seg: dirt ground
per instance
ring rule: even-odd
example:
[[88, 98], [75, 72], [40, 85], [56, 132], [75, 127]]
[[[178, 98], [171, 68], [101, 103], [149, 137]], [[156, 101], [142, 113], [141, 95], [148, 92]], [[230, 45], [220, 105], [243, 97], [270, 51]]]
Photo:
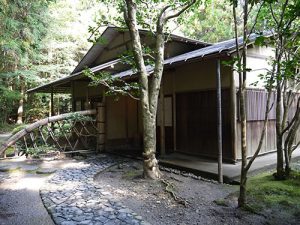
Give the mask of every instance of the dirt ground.
[[176, 224], [180, 225], [207, 224], [257, 224], [266, 224], [266, 218], [260, 215], [250, 213], [243, 210], [237, 209], [237, 200], [234, 193], [238, 191], [238, 186], [226, 185], [221, 185], [215, 182], [205, 180], [201, 180], [186, 176], [164, 171], [164, 182], [160, 181], [156, 181], [146, 180], [141, 177], [142, 171], [142, 166], [141, 161], [127, 160], [98, 174], [95, 178], [95, 180], [106, 186], [109, 191], [113, 193], [114, 200], [118, 201], [134, 211], [144, 219], [154, 225], [161, 225]]

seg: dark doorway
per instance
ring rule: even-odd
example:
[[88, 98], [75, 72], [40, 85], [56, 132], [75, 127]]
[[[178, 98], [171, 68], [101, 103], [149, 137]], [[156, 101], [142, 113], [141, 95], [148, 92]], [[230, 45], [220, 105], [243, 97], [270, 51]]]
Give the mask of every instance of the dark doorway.
[[[177, 151], [179, 152], [216, 158], [217, 156], [217, 127], [216, 104], [216, 91], [212, 90], [204, 91], [185, 93], [180, 93], [176, 94], [176, 119]], [[223, 128], [222, 126], [223, 134], [223, 150], [224, 158], [232, 158], [231, 143], [231, 131], [229, 99], [229, 90], [222, 90], [222, 112]]]

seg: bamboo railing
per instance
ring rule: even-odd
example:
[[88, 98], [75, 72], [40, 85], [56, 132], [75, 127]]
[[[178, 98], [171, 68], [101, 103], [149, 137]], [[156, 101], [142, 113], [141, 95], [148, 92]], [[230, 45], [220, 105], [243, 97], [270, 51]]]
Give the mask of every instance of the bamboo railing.
[[31, 148], [38, 149], [39, 145], [38, 141], [42, 142], [43, 145], [47, 145], [49, 144], [53, 145], [61, 152], [68, 150], [74, 151], [76, 149], [80, 142], [88, 149], [88, 145], [86, 140], [83, 139], [86, 137], [96, 137], [98, 132], [95, 123], [92, 119], [88, 120], [81, 120], [75, 117], [82, 116], [91, 116], [96, 114], [96, 110], [84, 110], [86, 111], [81, 111], [63, 114], [46, 118], [33, 123], [27, 126], [26, 127], [10, 137], [6, 142], [4, 142], [0, 148], [0, 155], [2, 155], [9, 147], [14, 145], [19, 142], [22, 142], [26, 149]]

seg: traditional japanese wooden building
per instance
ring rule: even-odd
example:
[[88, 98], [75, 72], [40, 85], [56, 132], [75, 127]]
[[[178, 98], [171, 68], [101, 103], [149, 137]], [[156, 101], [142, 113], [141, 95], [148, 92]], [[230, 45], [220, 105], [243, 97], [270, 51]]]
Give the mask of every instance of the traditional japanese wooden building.
[[[217, 81], [216, 77], [218, 61], [220, 66], [221, 84], [223, 159], [234, 162], [241, 158], [240, 147], [240, 120], [238, 108], [238, 77], [231, 67], [225, 65], [221, 62], [231, 60], [235, 54], [235, 39], [213, 44], [207, 43], [174, 35], [170, 35], [165, 48], [165, 64], [161, 87], [161, 96], [164, 100], [160, 102], [157, 121], [158, 149], [159, 154], [167, 154], [176, 152], [215, 159], [218, 153], [217, 140], [217, 114], [216, 87]], [[42, 92], [49, 93], [71, 93], [73, 111], [95, 108], [97, 103], [101, 103], [103, 107], [103, 143], [106, 151], [116, 151], [129, 153], [142, 151], [142, 134], [140, 110], [139, 102], [127, 96], [120, 96], [116, 102], [114, 96], [104, 96], [105, 88], [101, 86], [93, 87], [89, 85], [90, 79], [83, 74], [83, 70], [88, 67], [95, 73], [105, 71], [128, 81], [136, 79], [136, 75], [128, 65], [122, 63], [120, 55], [131, 49], [130, 36], [128, 31], [114, 27], [108, 27], [100, 38], [106, 42], [96, 44], [90, 49], [70, 75], [42, 86], [29, 90], [28, 93]], [[247, 54], [249, 66], [253, 70], [248, 73], [247, 94], [247, 135], [249, 157], [253, 154], [257, 147], [263, 123], [267, 94], [260, 83], [255, 87], [250, 84], [258, 81], [258, 75], [266, 72], [269, 67], [267, 59], [273, 54], [272, 49], [265, 47], [258, 47], [253, 44], [258, 35], [252, 34], [250, 38]], [[275, 137], [275, 106], [270, 113], [265, 140], [261, 150], [261, 155], [275, 150], [276, 146]], [[153, 39], [148, 31], [141, 30], [140, 34], [144, 44], [150, 47], [154, 44]], [[244, 41], [239, 38], [239, 45]], [[148, 66], [149, 73], [153, 69]]]

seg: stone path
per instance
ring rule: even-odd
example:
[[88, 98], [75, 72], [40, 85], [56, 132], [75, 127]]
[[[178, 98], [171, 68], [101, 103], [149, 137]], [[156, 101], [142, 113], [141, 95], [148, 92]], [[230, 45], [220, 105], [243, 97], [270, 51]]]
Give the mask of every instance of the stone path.
[[56, 224], [65, 225], [82, 225], [86, 224], [91, 225], [130, 225], [143, 225], [150, 224], [144, 221], [143, 221], [141, 217], [112, 198], [110, 191], [100, 184], [94, 182], [94, 177], [97, 173], [106, 169], [115, 164], [116, 160], [103, 154], [102, 156], [94, 157], [84, 161], [71, 164], [69, 164], [67, 168], [57, 171], [46, 183], [41, 189], [40, 193], [44, 204]]

